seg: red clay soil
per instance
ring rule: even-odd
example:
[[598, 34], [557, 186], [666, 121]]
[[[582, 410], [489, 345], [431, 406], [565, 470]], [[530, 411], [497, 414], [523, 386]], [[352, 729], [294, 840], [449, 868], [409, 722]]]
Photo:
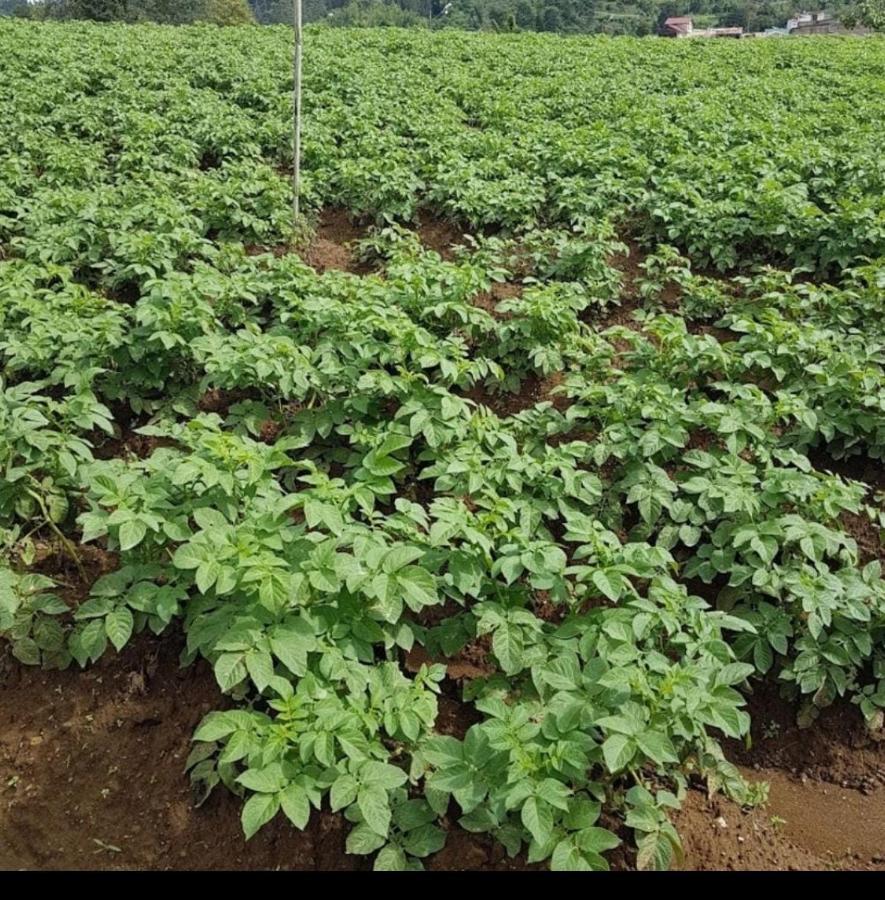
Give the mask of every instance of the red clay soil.
[[780, 698], [774, 686], [763, 686], [749, 699], [753, 725], [749, 746], [735, 742], [725, 748], [727, 755], [749, 779], [768, 782], [770, 789], [768, 806], [747, 813], [720, 797], [710, 801], [699, 791], [691, 793], [677, 820], [690, 868], [735, 869], [842, 869], [885, 870], [885, 734], [869, 734], [856, 707], [844, 703], [823, 710], [811, 728], [801, 729], [796, 725], [794, 707]]
[[[353, 220], [346, 210], [339, 208], [326, 208], [320, 212], [314, 235], [302, 258], [320, 273], [332, 270], [343, 271], [358, 275], [367, 275], [372, 271], [372, 267], [358, 259], [355, 252], [355, 243], [367, 236], [368, 228]], [[445, 220], [435, 218], [426, 211], [420, 213], [415, 228], [420, 239], [426, 248], [435, 251], [446, 261], [454, 259], [454, 250], [464, 242], [464, 233], [454, 224]]]
[[495, 282], [489, 291], [479, 293], [470, 301], [476, 307], [484, 310], [497, 319], [506, 320], [510, 318], [512, 314], [498, 311], [498, 304], [504, 300], [521, 297], [523, 290], [523, 286], [517, 283], [507, 282]]
[[[369, 860], [345, 854], [346, 820], [326, 810], [314, 813], [307, 831], [299, 832], [278, 818], [246, 844], [239, 821], [240, 801], [225, 790], [216, 790], [200, 808], [194, 808], [185, 766], [192, 731], [205, 713], [224, 704], [208, 666], [202, 662], [183, 670], [177, 665], [181, 641], [141, 637], [117, 656], [108, 657], [85, 671], [50, 672], [20, 666], [6, 655], [0, 681], [0, 869], [244, 869], [345, 870], [369, 868]], [[493, 841], [467, 834], [448, 823], [451, 830], [449, 846], [428, 863], [428, 868], [524, 868], [522, 860], [511, 860]], [[464, 733], [458, 703], [443, 697], [440, 723], [451, 733]]]
[[628, 249], [626, 254], [620, 253], [614, 255], [608, 259], [608, 265], [620, 271], [622, 275], [621, 298], [634, 298], [638, 296], [638, 289], [637, 282], [645, 273], [641, 267], [646, 255], [635, 241], [628, 239], [624, 241]]
[[816, 780], [796, 778], [777, 768], [744, 769], [746, 777], [769, 783], [769, 802], [764, 808], [746, 811], [719, 796], [710, 800], [699, 790], [691, 791], [676, 819], [676, 825], [683, 839], [687, 868], [695, 870], [864, 870], [885, 871], [885, 787], [868, 794]]
[[[246, 844], [239, 826], [240, 801], [220, 788], [199, 808], [194, 808], [184, 765], [193, 729], [205, 712], [223, 703], [208, 666], [202, 662], [183, 670], [178, 667], [179, 640], [144, 637], [85, 671], [49, 672], [20, 666], [6, 657], [0, 680], [0, 869], [362, 869], [368, 861], [344, 853], [347, 823], [329, 812], [314, 813], [308, 830], [299, 833], [279, 818]], [[749, 775], [771, 781], [771, 801], [768, 808], [746, 813], [726, 801], [691, 792], [677, 821], [686, 847], [686, 869], [885, 868], [885, 744], [866, 736], [855, 709], [839, 708], [824, 712], [813, 730], [798, 732], [787, 705], [767, 694], [754, 700], [754, 749], [729, 748], [730, 755]], [[526, 869], [522, 859], [511, 860], [492, 841], [465, 833], [450, 821], [447, 847], [426, 863], [429, 869]], [[440, 702], [440, 729], [460, 736], [473, 720], [450, 682]]]
[[343, 271], [360, 275], [368, 274], [371, 268], [359, 261], [355, 254], [355, 243], [366, 236], [367, 229], [354, 222], [345, 209], [328, 208], [321, 211], [313, 239], [304, 254], [304, 261], [321, 273], [331, 270]]
[[464, 243], [464, 231], [455, 224], [443, 219], [435, 218], [430, 212], [423, 211], [418, 214], [418, 218], [416, 230], [421, 241], [425, 247], [438, 253], [444, 261], [451, 261], [454, 257], [454, 249]]
[[568, 407], [569, 401], [564, 395], [554, 392], [564, 381], [563, 373], [556, 373], [544, 378], [531, 373], [524, 378], [517, 392], [502, 392], [492, 393], [483, 386], [477, 384], [463, 395], [477, 404], [487, 407], [500, 418], [507, 418], [518, 414], [543, 402], [551, 402], [560, 412]]

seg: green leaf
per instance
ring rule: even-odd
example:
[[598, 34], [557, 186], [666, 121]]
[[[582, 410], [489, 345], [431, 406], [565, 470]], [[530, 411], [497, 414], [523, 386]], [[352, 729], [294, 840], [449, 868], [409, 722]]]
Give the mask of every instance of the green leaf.
[[25, 637], [13, 642], [12, 647], [12, 652], [13, 656], [25, 665], [40, 665], [41, 661], [41, 655], [40, 650], [36, 642], [29, 637]]
[[331, 788], [330, 795], [330, 802], [332, 811], [336, 812], [348, 806], [355, 801], [358, 790], [358, 784], [355, 778], [351, 775], [347, 774], [343, 774], [336, 779]]
[[275, 816], [280, 807], [280, 801], [277, 794], [254, 794], [246, 802], [241, 813], [241, 821], [246, 840], [250, 839], [255, 833]]
[[429, 572], [418, 566], [410, 565], [396, 572], [396, 579], [403, 592], [406, 603], [415, 613], [426, 606], [438, 603], [435, 580]]
[[211, 559], [201, 563], [197, 569], [195, 579], [196, 585], [199, 591], [204, 594], [208, 592], [216, 581], [221, 573], [221, 565], [216, 559]]
[[105, 619], [105, 630], [108, 638], [119, 653], [122, 648], [129, 640], [132, 634], [134, 626], [134, 619], [130, 610], [123, 605], [109, 612]]
[[229, 691], [238, 684], [247, 676], [247, 672], [242, 653], [225, 653], [219, 657], [214, 666], [214, 672], [221, 691]]
[[606, 597], [613, 602], [617, 602], [620, 598], [621, 594], [620, 584], [615, 582], [602, 570], [595, 570], [591, 578], [593, 583], [600, 592]]
[[470, 770], [463, 762], [435, 772], [430, 778], [430, 786], [434, 789], [439, 791], [452, 792], [465, 790], [473, 786], [474, 780]]
[[556, 780], [551, 778], [546, 778], [537, 786], [536, 793], [538, 798], [553, 807], [565, 811], [569, 810], [569, 799], [572, 792], [567, 786]]
[[386, 835], [381, 835], [372, 830], [367, 824], [359, 824], [349, 833], [346, 842], [346, 849], [347, 853], [358, 855], [367, 855], [377, 850], [386, 843]]
[[390, 826], [391, 814], [387, 791], [381, 787], [371, 785], [360, 787], [357, 797], [357, 804], [367, 826], [379, 835], [386, 837]]
[[304, 675], [307, 667], [307, 654], [316, 645], [307, 625], [298, 625], [294, 623], [280, 626], [271, 632], [270, 645], [273, 653], [294, 675]]
[[621, 842], [617, 835], [607, 829], [599, 827], [590, 827], [583, 829], [576, 833], [576, 839], [581, 849], [586, 852], [599, 854], [619, 846]]
[[407, 862], [405, 854], [401, 848], [394, 844], [388, 844], [381, 849], [377, 856], [373, 867], [374, 871], [402, 871], [406, 870]]
[[650, 869], [660, 871], [665, 871], [669, 869], [679, 852], [673, 841], [662, 832], [658, 831], [653, 833], [645, 834], [637, 839], [637, 869], [641, 871]]
[[107, 534], [107, 521], [104, 515], [97, 513], [83, 513], [77, 520], [82, 529], [81, 538], [81, 543], [88, 543], [97, 538]]
[[130, 550], [139, 544], [145, 536], [147, 531], [146, 525], [140, 519], [131, 519], [123, 523], [119, 530], [120, 550], [125, 551]]
[[359, 773], [360, 779], [364, 786], [376, 786], [388, 790], [398, 787], [406, 783], [408, 777], [406, 772], [394, 765], [377, 761], [369, 761], [362, 766]]
[[522, 633], [518, 627], [506, 622], [494, 631], [492, 642], [492, 649], [506, 675], [515, 674], [522, 670], [523, 666], [524, 643]]
[[423, 858], [439, 851], [444, 847], [446, 840], [446, 833], [440, 828], [431, 824], [426, 824], [418, 827], [408, 832], [403, 839], [403, 843], [405, 851], [414, 857]]
[[229, 524], [222, 513], [215, 509], [207, 507], [201, 507], [194, 510], [192, 515], [198, 526], [205, 531], [211, 531], [214, 529], [222, 529]]
[[237, 725], [223, 712], [210, 712], [201, 722], [193, 736], [192, 741], [209, 742], [218, 741], [229, 735], [237, 729]]
[[643, 804], [628, 810], [625, 820], [627, 826], [641, 832], [654, 832], [659, 830], [661, 823], [661, 815], [654, 806], [647, 804]]
[[614, 732], [630, 736], [634, 735], [643, 728], [642, 722], [635, 719], [622, 716], [613, 715], [600, 718], [594, 723], [599, 727], [605, 729], [606, 732]]
[[591, 867], [570, 838], [559, 842], [556, 846], [551, 857], [550, 867], [552, 871], [590, 871]]
[[277, 763], [273, 763], [263, 768], [250, 768], [237, 777], [237, 782], [249, 790], [264, 793], [275, 793], [281, 790], [286, 784], [281, 765]]
[[173, 564], [176, 568], [186, 570], [197, 569], [203, 562], [205, 558], [205, 549], [201, 546], [189, 543], [181, 546], [176, 550], [173, 556]]
[[302, 830], [307, 826], [310, 818], [310, 805], [308, 796], [304, 788], [297, 784], [291, 784], [279, 794], [283, 812], [297, 829]]
[[635, 740], [642, 752], [651, 759], [659, 764], [670, 762], [678, 762], [678, 757], [674, 747], [669, 737], [661, 732], [646, 731], [636, 736]]
[[95, 661], [104, 653], [107, 643], [107, 638], [104, 621], [97, 619], [93, 619], [83, 628], [80, 638], [81, 645], [91, 660]]
[[740, 684], [753, 674], [754, 668], [752, 665], [744, 663], [731, 663], [720, 669], [716, 676], [716, 685], [731, 685]]
[[247, 652], [245, 656], [245, 663], [248, 674], [260, 692], [267, 687], [274, 675], [273, 661], [270, 653], [256, 649], [252, 649]]
[[543, 845], [549, 841], [552, 833], [553, 825], [553, 811], [547, 804], [533, 796], [526, 801], [521, 810], [521, 818], [522, 822], [537, 843]]
[[620, 734], [614, 734], [607, 738], [602, 747], [603, 756], [607, 767], [612, 774], [616, 773], [623, 769], [635, 756], [636, 745], [630, 737]]

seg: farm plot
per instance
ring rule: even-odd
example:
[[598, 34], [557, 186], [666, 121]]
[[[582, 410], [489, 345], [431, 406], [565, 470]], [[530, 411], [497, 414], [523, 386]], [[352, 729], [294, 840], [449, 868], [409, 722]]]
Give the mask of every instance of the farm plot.
[[[881, 732], [885, 697], [885, 586], [881, 576], [885, 437], [885, 132], [885, 43], [878, 40], [712, 43], [369, 31], [309, 31], [304, 160], [309, 226], [291, 231], [289, 31], [282, 30], [53, 25], [0, 22], [0, 436], [0, 620], [9, 674], [0, 701], [9, 746], [35, 726], [19, 693], [126, 670], [128, 695], [141, 696], [170, 647], [197, 675], [179, 681], [203, 716], [172, 715], [193, 740], [186, 761], [157, 740], [182, 785], [186, 763], [198, 805], [233, 791], [246, 838], [235, 858], [273, 864], [261, 834], [302, 843], [288, 863], [351, 864], [317, 857], [317, 828], [378, 869], [432, 868], [445, 859], [560, 869], [663, 868], [683, 864], [677, 823], [697, 815], [697, 785], [747, 809], [765, 801], [765, 786], [745, 776], [738, 746], [771, 722], [751, 721], [746, 698], [782, 691], [802, 727], [843, 720], [860, 745]], [[0, 754], [9, 771], [1, 824], [13, 833], [29, 797], [15, 787], [34, 756]], [[872, 751], [855, 785], [881, 798], [881, 756]], [[105, 858], [123, 852], [111, 835], [76, 832]], [[131, 763], [142, 740], [126, 732], [120, 758]], [[105, 710], [125, 723], [132, 708], [117, 697]], [[37, 679], [21, 665], [69, 669]], [[147, 853], [131, 863], [171, 864]]]

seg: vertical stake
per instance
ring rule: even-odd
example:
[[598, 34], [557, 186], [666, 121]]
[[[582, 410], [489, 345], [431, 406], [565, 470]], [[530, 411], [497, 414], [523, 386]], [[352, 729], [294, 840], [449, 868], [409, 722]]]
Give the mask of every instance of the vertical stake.
[[300, 176], [302, 91], [301, 90], [302, 68], [302, 0], [294, 0], [294, 82], [293, 86], [294, 104], [294, 130], [293, 147], [294, 159], [293, 182], [293, 228], [297, 229], [300, 218], [300, 203], [301, 181]]

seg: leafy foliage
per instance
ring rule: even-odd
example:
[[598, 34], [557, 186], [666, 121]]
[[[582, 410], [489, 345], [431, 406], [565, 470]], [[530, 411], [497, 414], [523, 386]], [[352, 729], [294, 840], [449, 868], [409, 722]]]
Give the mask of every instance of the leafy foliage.
[[[457, 35], [316, 31], [306, 86], [305, 167], [310, 208], [345, 207], [367, 232], [355, 250], [371, 273], [318, 272], [291, 251], [287, 30], [0, 24], [10, 89], [0, 100], [7, 128], [0, 140], [0, 547], [0, 630], [22, 663], [84, 666], [144, 633], [184, 632], [184, 662], [206, 659], [230, 704], [201, 723], [187, 767], [204, 795], [220, 784], [240, 795], [246, 837], [280, 814], [301, 829], [324, 803], [351, 822], [348, 851], [373, 856], [376, 869], [414, 869], [444, 844], [447, 817], [555, 869], [604, 870], [609, 853], [626, 842], [639, 868], [666, 868], [681, 856], [671, 818], [691, 778], [749, 804], [764, 795], [727, 762], [717, 741], [748, 734], [743, 688], [760, 676], [778, 679], [805, 719], [843, 695], [875, 726], [885, 711], [885, 585], [876, 548], [855, 538], [882, 527], [882, 496], [841, 473], [885, 457], [883, 149], [881, 92], [872, 90], [884, 48], [878, 41], [683, 48], [674, 43], [517, 39]], [[420, 221], [430, 211], [465, 233], [458, 246], [429, 250]], [[464, 718], [452, 725], [439, 713], [456, 694]]]

